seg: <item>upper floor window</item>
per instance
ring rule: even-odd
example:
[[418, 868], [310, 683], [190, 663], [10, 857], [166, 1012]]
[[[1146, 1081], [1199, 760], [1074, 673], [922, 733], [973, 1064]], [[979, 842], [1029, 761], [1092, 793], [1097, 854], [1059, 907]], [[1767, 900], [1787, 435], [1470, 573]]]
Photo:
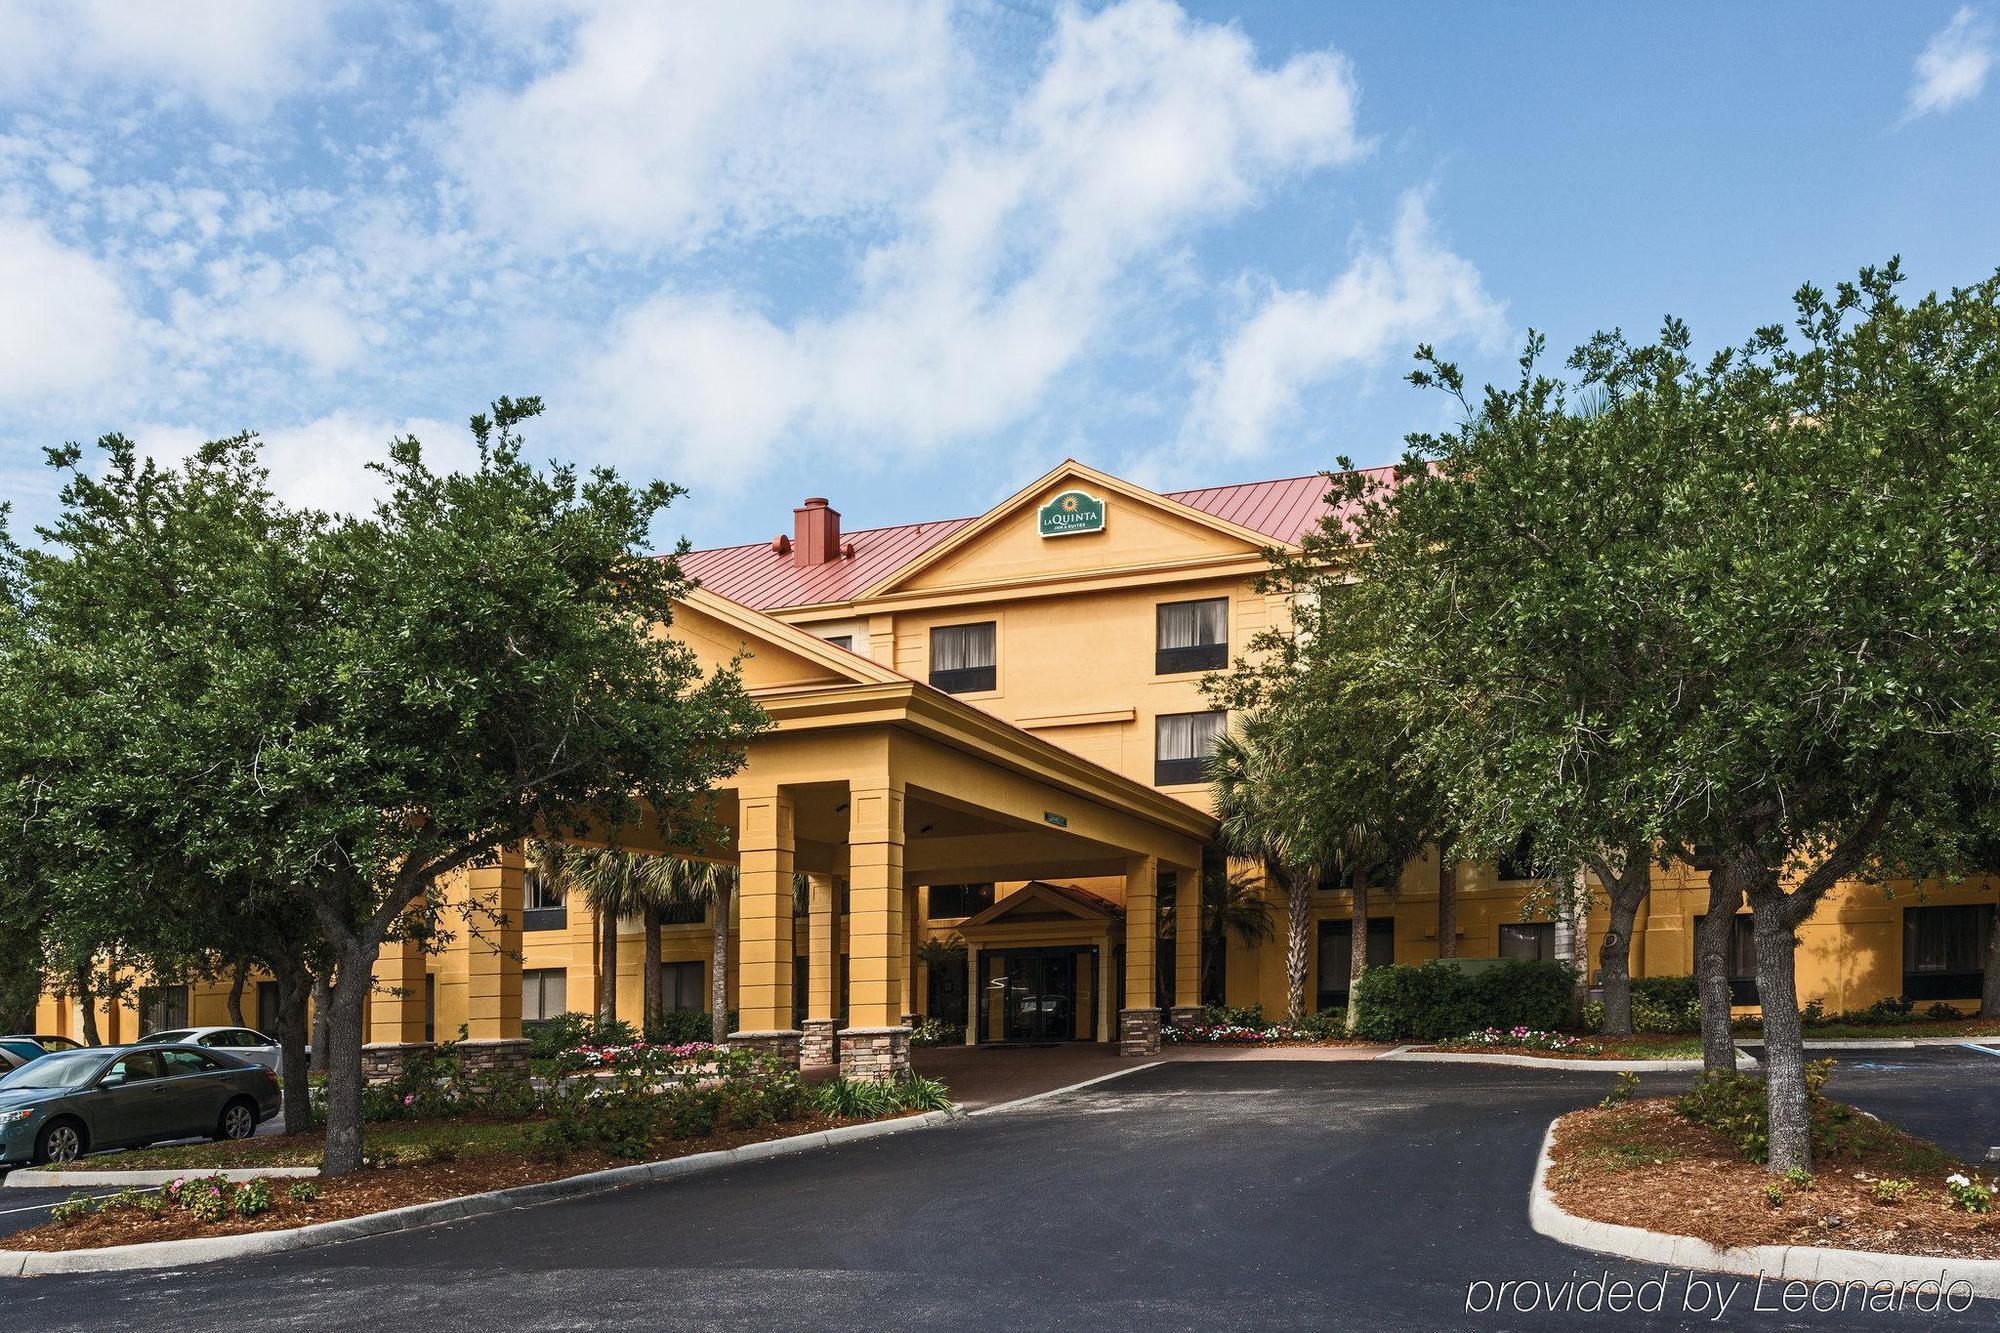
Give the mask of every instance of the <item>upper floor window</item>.
[[995, 899], [995, 886], [991, 883], [966, 883], [962, 884], [937, 884], [929, 887], [927, 918], [934, 920], [971, 917], [991, 906]]
[[1228, 714], [1225, 710], [1193, 713], [1160, 715], [1156, 720], [1156, 747], [1155, 786], [1198, 783], [1206, 780], [1205, 766], [1208, 756], [1227, 729]]
[[550, 877], [531, 869], [525, 876], [524, 893], [523, 929], [529, 931], [551, 930], [567, 928], [565, 894], [559, 884]]
[[1161, 604], [1157, 610], [1156, 674], [1218, 669], [1228, 664], [1227, 598], [1214, 598]]
[[990, 621], [972, 624], [934, 627], [930, 633], [930, 685], [952, 693], [989, 691], [996, 688], [996, 624]]
[[825, 642], [837, 647], [847, 650], [852, 651], [854, 644], [854, 636], [848, 633], [843, 635], [830, 635], [825, 637]]
[[1551, 870], [1539, 860], [1532, 830], [1520, 835], [1512, 849], [1499, 857], [1496, 868], [1497, 878], [1502, 881], [1524, 881], [1551, 878]]

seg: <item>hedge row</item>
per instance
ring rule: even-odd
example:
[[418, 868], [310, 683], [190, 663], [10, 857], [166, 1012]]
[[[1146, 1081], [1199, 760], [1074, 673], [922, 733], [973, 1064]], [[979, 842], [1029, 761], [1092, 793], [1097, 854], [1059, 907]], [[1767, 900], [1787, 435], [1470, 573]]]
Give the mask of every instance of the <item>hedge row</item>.
[[1435, 1041], [1495, 1027], [1552, 1030], [1568, 1026], [1577, 974], [1565, 963], [1513, 960], [1472, 974], [1449, 962], [1435, 961], [1419, 965], [1394, 965], [1366, 969], [1356, 991], [1358, 1034], [1369, 1039]]

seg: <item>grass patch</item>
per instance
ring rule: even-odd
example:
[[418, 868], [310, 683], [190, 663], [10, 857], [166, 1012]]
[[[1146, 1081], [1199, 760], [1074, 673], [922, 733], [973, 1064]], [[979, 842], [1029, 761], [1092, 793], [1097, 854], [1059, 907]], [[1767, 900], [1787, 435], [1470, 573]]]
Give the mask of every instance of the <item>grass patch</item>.
[[[133, 1150], [87, 1158], [80, 1162], [36, 1169], [101, 1170], [174, 1170], [195, 1173], [225, 1168], [316, 1167], [322, 1163], [323, 1133], [315, 1131], [259, 1137], [247, 1140], [203, 1143]], [[440, 1149], [465, 1157], [522, 1150], [522, 1123], [473, 1120], [372, 1122], [363, 1126], [364, 1157], [384, 1161], [421, 1160]]]

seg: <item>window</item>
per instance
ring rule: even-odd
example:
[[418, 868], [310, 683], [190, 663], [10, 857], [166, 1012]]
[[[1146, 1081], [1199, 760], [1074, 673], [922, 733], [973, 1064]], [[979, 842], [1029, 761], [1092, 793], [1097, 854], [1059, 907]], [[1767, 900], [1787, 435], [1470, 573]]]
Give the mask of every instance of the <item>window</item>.
[[[1734, 917], [1728, 953], [1728, 973], [1733, 1005], [1752, 1005], [1760, 1003], [1756, 977], [1757, 967], [1757, 953], [1754, 934], [1754, 918], [1746, 912]], [[1698, 915], [1695, 919], [1697, 935], [1704, 917]]]
[[987, 692], [996, 688], [996, 625], [991, 621], [975, 624], [935, 627], [931, 630], [929, 682], [935, 687], [953, 693]]
[[139, 1035], [144, 1036], [160, 1031], [188, 1027], [188, 991], [186, 985], [178, 986], [142, 988], [139, 993]]
[[544, 1022], [556, 1018], [566, 1011], [566, 969], [527, 969], [522, 972], [523, 992], [522, 1019], [524, 1023]]
[[204, 1054], [192, 1051], [168, 1050], [160, 1053], [164, 1073], [166, 1077], [214, 1072], [225, 1067], [220, 1061]]
[[1913, 1000], [1976, 1000], [1981, 998], [1985, 966], [1994, 926], [1995, 908], [1989, 904], [1905, 908], [1903, 917], [1904, 997]]
[[934, 884], [929, 888], [928, 919], [935, 920], [971, 917], [991, 906], [995, 900], [995, 886], [991, 883]]
[[1533, 961], [1549, 961], [1555, 958], [1554, 923], [1510, 924], [1499, 925], [1498, 956], [1504, 959], [1519, 959]]
[[[1404, 867], [1384, 852], [1373, 855], [1363, 867], [1363, 880], [1368, 887], [1394, 889], [1400, 884]], [[1323, 873], [1316, 886], [1318, 892], [1346, 892], [1352, 889], [1351, 872], [1344, 863], [1337, 861]]]
[[698, 960], [662, 963], [661, 967], [662, 989], [666, 1009], [673, 1012], [688, 1011], [698, 1012], [706, 1010], [706, 997], [704, 991], [704, 964]]
[[135, 1052], [115, 1062], [105, 1074], [102, 1081], [107, 1087], [162, 1077], [163, 1068], [158, 1052]]
[[1157, 609], [1156, 674], [1218, 669], [1228, 664], [1227, 598], [1161, 604]]
[[424, 1041], [433, 1043], [436, 1039], [437, 993], [437, 981], [435, 972], [426, 972], [424, 992]]
[[853, 634], [833, 635], [825, 636], [825, 642], [842, 649], [853, 651]]
[[[1352, 952], [1352, 923], [1350, 919], [1320, 922], [1318, 936], [1319, 955], [1317, 1007], [1321, 1009], [1338, 1009], [1347, 1006]], [[1387, 966], [1394, 962], [1394, 919], [1390, 917], [1369, 918], [1367, 925], [1366, 962], [1367, 967]]]
[[564, 929], [567, 925], [566, 903], [563, 889], [549, 878], [536, 871], [528, 871], [524, 883], [523, 931], [538, 931]]
[[1227, 711], [1161, 715], [1156, 720], [1156, 749], [1155, 786], [1198, 783], [1206, 780], [1205, 764], [1207, 757], [1227, 729]]
[[1519, 881], [1544, 879], [1549, 877], [1550, 873], [1547, 868], [1536, 864], [1533, 832], [1529, 831], [1522, 834], [1511, 851], [1500, 856], [1497, 866], [1497, 877], [1503, 881]]
[[278, 987], [276, 981], [258, 981], [256, 991], [256, 1023], [258, 1028], [266, 1033], [274, 1034], [278, 1032], [280, 1015], [278, 997]]

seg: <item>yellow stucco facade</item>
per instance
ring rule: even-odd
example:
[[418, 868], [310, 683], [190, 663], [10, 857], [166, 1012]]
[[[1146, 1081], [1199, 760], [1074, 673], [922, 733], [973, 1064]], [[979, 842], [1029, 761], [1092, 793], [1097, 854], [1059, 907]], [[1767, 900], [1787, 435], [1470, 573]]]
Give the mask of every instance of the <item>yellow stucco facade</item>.
[[[1178, 1008], [1198, 1003], [1203, 968], [1198, 931], [1178, 931], [1170, 952], [1157, 947], [1163, 884], [1193, 884], [1214, 831], [1208, 791], [1168, 735], [1210, 709], [1188, 650], [1169, 644], [1163, 605], [1200, 602], [1209, 653], [1233, 657], [1286, 609], [1255, 586], [1274, 535], [1071, 462], [868, 579], [848, 578], [838, 596], [765, 597], [757, 610], [707, 587], [688, 598], [671, 630], [711, 666], [742, 657], [747, 684], [776, 722], [717, 800], [742, 877], [732, 919], [728, 992], [744, 1040], [852, 1059], [860, 1073], [900, 1061], [906, 1023], [919, 1015], [968, 1026], [967, 1040], [1097, 1039], [1144, 1051], [1157, 1041], [1156, 993]], [[457, 884], [506, 920], [431, 957], [398, 945], [382, 961], [369, 1021], [372, 1040], [392, 1044], [458, 1034], [504, 1042], [553, 1009], [589, 1010], [601, 965], [598, 928], [581, 903], [528, 911], [518, 859]], [[1799, 995], [1839, 1011], [1926, 987], [1965, 992], [1965, 979], [1924, 980], [1910, 909], [1972, 908], [1968, 915], [1923, 918], [1924, 940], [1963, 962], [1955, 932], [1986, 929], [1999, 886], [1987, 878], [1953, 887], [1842, 885], [1801, 933]], [[1594, 950], [1606, 925], [1601, 904], [1578, 936], [1521, 918], [1528, 884], [1501, 880], [1494, 865], [1458, 865], [1457, 954], [1467, 958]], [[1634, 934], [1634, 975], [1687, 974], [1706, 887], [1700, 874], [1679, 866], [1661, 876]], [[1373, 895], [1383, 957], [1414, 963], [1438, 956], [1435, 856], [1425, 856]], [[740, 581], [796, 574], [804, 588], [859, 558], [835, 531], [821, 547], [800, 510], [800, 547], [732, 548], [730, 575]], [[1220, 973], [1226, 1003], [1283, 1008], [1283, 948], [1277, 939], [1256, 949], [1231, 939]], [[707, 1005], [711, 930], [703, 922], [666, 926], [661, 947], [679, 1003]], [[617, 958], [619, 1015], [641, 1015], [643, 942], [637, 920], [626, 921]], [[225, 1022], [223, 985], [194, 987], [185, 1022]], [[1319, 961], [1345, 959], [1346, 939], [1329, 933], [1313, 954], [1307, 996], [1326, 996]], [[1314, 903], [1321, 932], [1346, 930], [1347, 895], [1326, 891]], [[99, 1019], [106, 1040], [136, 1034], [140, 1017], [129, 1002]], [[1049, 533], [1044, 512], [1075, 496], [1088, 526]], [[43, 1031], [75, 1032], [74, 1006], [45, 1000]], [[935, 946], [964, 939], [963, 962]], [[806, 541], [829, 569], [807, 568]], [[933, 966], [964, 970], [961, 978], [932, 977]], [[809, 884], [797, 911], [793, 875]]]

